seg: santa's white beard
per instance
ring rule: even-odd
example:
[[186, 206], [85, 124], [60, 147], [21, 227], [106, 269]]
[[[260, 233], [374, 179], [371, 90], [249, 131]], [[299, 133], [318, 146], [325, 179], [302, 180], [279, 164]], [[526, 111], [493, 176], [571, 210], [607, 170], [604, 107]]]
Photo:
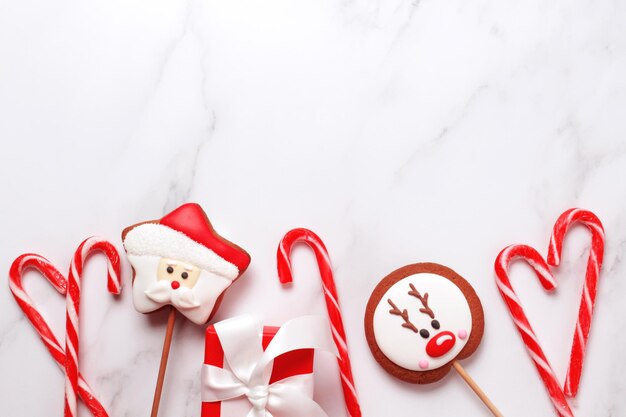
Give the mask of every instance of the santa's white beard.
[[176, 290], [172, 290], [170, 281], [157, 279], [158, 266], [161, 258], [156, 256], [145, 256], [129, 255], [129, 260], [135, 272], [135, 278], [133, 284], [133, 300], [135, 308], [141, 313], [149, 313], [169, 304], [175, 307], [190, 320], [197, 324], [203, 324], [208, 321], [217, 299], [232, 282], [231, 280], [201, 269], [200, 277], [192, 289], [182, 286]]
[[184, 286], [174, 289], [171, 284], [171, 281], [165, 280], [158, 280], [144, 292], [152, 300], [158, 303], [166, 304], [170, 304], [180, 310], [196, 308], [200, 306], [194, 291], [195, 287], [190, 289]]

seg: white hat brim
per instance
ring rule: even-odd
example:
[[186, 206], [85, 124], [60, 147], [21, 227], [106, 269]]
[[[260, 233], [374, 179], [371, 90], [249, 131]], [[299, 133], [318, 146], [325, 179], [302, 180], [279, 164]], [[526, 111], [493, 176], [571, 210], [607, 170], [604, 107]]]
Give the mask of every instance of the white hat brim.
[[186, 235], [167, 226], [155, 223], [144, 223], [133, 228], [126, 234], [123, 244], [128, 254], [140, 256], [146, 255], [172, 259], [191, 264], [200, 268], [232, 280], [238, 277], [239, 271], [235, 265], [225, 260], [209, 248], [193, 240]]

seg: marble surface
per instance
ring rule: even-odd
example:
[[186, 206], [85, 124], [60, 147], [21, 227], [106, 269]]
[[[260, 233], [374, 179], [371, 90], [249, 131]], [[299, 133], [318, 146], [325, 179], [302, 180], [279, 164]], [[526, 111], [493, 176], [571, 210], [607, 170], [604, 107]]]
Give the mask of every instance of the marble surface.
[[[65, 271], [76, 246], [90, 234], [111, 238], [121, 248], [120, 229], [141, 220], [156, 218], [187, 200], [202, 203], [219, 231], [252, 253], [252, 267], [226, 297], [217, 319], [251, 312], [270, 324], [279, 324], [296, 315], [326, 312], [313, 257], [304, 247], [294, 251], [295, 286], [281, 289], [275, 270], [275, 249], [284, 232], [296, 226], [310, 227], [326, 240], [335, 268], [364, 416], [489, 416], [485, 408], [456, 374], [430, 386], [413, 386], [393, 379], [375, 363], [366, 344], [362, 324], [365, 303], [378, 280], [401, 265], [421, 261], [443, 262], [470, 280], [483, 300], [487, 327], [481, 348], [463, 364], [506, 416], [554, 416], [553, 409], [494, 284], [493, 259], [507, 243], [527, 243], [545, 251], [553, 222], [563, 210], [576, 205], [597, 212], [608, 231], [605, 261], [580, 393], [572, 405], [577, 416], [626, 416], [626, 366], [624, 362], [626, 314], [626, 193], [623, 189], [626, 173], [626, 3], [617, 0], [499, 1], [366, 0], [301, 2], [285, 0], [174, 1], [170, 0], [18, 1], [0, 0], [0, 138], [3, 148], [0, 169], [0, 270], [7, 271], [14, 258], [27, 250], [42, 253]], [[130, 294], [130, 266], [124, 261], [124, 292], [118, 300], [106, 293], [102, 258], [88, 264], [82, 299], [82, 371], [113, 417], [148, 415], [165, 326], [166, 314], [141, 315], [133, 310]], [[6, 283], [0, 294], [0, 416], [62, 416], [63, 376], [16, 305]], [[568, 237], [556, 295], [544, 294], [529, 269], [519, 264], [512, 269], [513, 281], [558, 374], [564, 376], [576, 315], [589, 239], [586, 230], [577, 229]], [[161, 416], [199, 416], [203, 328], [181, 320], [176, 327]], [[332, 417], [345, 416], [333, 359], [320, 356], [316, 398]], [[64, 332], [64, 299], [33, 273], [24, 281], [60, 336]]]

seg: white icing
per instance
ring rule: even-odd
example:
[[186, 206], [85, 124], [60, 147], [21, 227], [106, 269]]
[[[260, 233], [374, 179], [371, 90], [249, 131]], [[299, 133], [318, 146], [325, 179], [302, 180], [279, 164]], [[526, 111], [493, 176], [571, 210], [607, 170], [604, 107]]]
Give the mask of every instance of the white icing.
[[200, 268], [233, 280], [239, 275], [238, 267], [227, 261], [205, 246], [198, 243], [184, 234], [169, 227], [153, 223], [145, 223], [133, 228], [126, 234], [123, 244], [128, 254], [141, 256], [148, 255], [174, 259], [194, 265]]
[[184, 286], [180, 286], [176, 289], [173, 289], [171, 281], [165, 280], [158, 280], [156, 283], [145, 291], [146, 296], [156, 302], [164, 304], [171, 304], [180, 310], [200, 307], [200, 303], [196, 300], [195, 293], [193, 290]]
[[[403, 368], [415, 371], [426, 371], [439, 368], [447, 363], [459, 353], [468, 341], [471, 333], [472, 319], [470, 308], [462, 291], [453, 283], [444, 277], [430, 273], [419, 273], [407, 277], [394, 284], [382, 297], [374, 312], [373, 329], [376, 342], [383, 354], [394, 363]], [[450, 351], [438, 358], [429, 357], [426, 351], [426, 343], [442, 331], [449, 331], [456, 335], [463, 330], [467, 331], [467, 337], [463, 340], [457, 337], [454, 347]], [[389, 314], [390, 307], [388, 299], [392, 300], [400, 310], [407, 309], [410, 321], [419, 329], [427, 329], [430, 333], [430, 338], [424, 339], [420, 334], [401, 326], [405, 322], [400, 316]], [[423, 306], [418, 299], [408, 294], [411, 282], [422, 295], [429, 293], [428, 303], [440, 325], [440, 330], [435, 330], [431, 325], [432, 318], [418, 310]], [[427, 368], [422, 367], [427, 360]]]
[[[157, 270], [161, 258], [157, 256], [138, 256], [129, 254], [128, 258], [135, 271], [135, 278], [133, 284], [133, 300], [136, 310], [143, 313], [149, 313], [169, 304], [173, 305], [168, 297], [161, 298], [157, 296], [151, 297], [147, 293], [154, 289], [157, 284]], [[188, 308], [178, 308], [183, 315], [196, 324], [203, 324], [207, 322], [217, 299], [233, 282], [229, 279], [205, 270], [201, 270], [199, 279], [193, 288], [188, 290], [192, 292], [194, 301], [199, 306]], [[162, 281], [168, 286], [170, 281]], [[182, 290], [180, 286], [176, 291]]]

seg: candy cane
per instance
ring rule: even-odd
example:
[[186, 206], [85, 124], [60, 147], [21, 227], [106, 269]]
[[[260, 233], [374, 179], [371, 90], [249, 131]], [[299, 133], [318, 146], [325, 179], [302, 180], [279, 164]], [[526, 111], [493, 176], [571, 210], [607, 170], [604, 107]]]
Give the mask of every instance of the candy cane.
[[[59, 366], [64, 367], [66, 359], [65, 351], [58, 341], [45, 320], [35, 307], [30, 297], [25, 290], [22, 283], [22, 277], [25, 271], [31, 268], [36, 270], [43, 275], [60, 294], [66, 295], [67, 280], [48, 260], [41, 256], [34, 254], [24, 254], [15, 259], [11, 266], [9, 273], [9, 287], [18, 304], [41, 338], [50, 353]], [[90, 388], [80, 373], [78, 379], [78, 393], [94, 417], [108, 417], [106, 410], [94, 396]]]
[[80, 280], [82, 276], [83, 266], [87, 258], [94, 252], [100, 252], [104, 253], [108, 261], [107, 271], [108, 275], [108, 291], [114, 294], [120, 294], [120, 266], [119, 255], [115, 247], [107, 241], [96, 237], [90, 237], [81, 243], [76, 252], [71, 264], [68, 281], [68, 288], [66, 300], [67, 311], [66, 318], [66, 360], [65, 364], [66, 374], [65, 405], [65, 417], [76, 417], [76, 396], [78, 381], [79, 330], [79, 322], [78, 315], [80, 303]]
[[320, 272], [333, 338], [339, 352], [338, 361], [344, 397], [349, 415], [353, 417], [361, 417], [361, 411], [353, 379], [345, 332], [331, 265], [327, 250], [320, 238], [310, 230], [299, 228], [290, 231], [285, 235], [279, 245], [277, 253], [277, 263], [279, 279], [284, 284], [291, 283], [293, 279], [291, 270], [290, 253], [294, 243], [303, 242], [309, 245], [315, 254]]
[[545, 290], [550, 291], [556, 288], [556, 283], [550, 272], [547, 264], [540, 254], [533, 248], [525, 245], [511, 245], [502, 250], [495, 261], [496, 283], [504, 300], [507, 305], [516, 326], [524, 342], [528, 352], [536, 367], [549, 393], [550, 398], [560, 417], [574, 417], [560, 384], [542, 349], [519, 300], [511, 285], [508, 275], [508, 269], [510, 262], [516, 258], [522, 258], [532, 267]]
[[550, 265], [559, 266], [564, 237], [567, 232], [575, 223], [580, 222], [590, 230], [592, 235], [592, 242], [589, 254], [578, 319], [572, 344], [570, 362], [564, 386], [565, 394], [570, 397], [576, 396], [579, 386], [586, 348], [593, 312], [597, 289], [597, 284], [604, 254], [604, 230], [601, 222], [596, 215], [589, 211], [574, 208], [566, 211], [559, 217], [554, 227], [550, 242], [547, 261]]

